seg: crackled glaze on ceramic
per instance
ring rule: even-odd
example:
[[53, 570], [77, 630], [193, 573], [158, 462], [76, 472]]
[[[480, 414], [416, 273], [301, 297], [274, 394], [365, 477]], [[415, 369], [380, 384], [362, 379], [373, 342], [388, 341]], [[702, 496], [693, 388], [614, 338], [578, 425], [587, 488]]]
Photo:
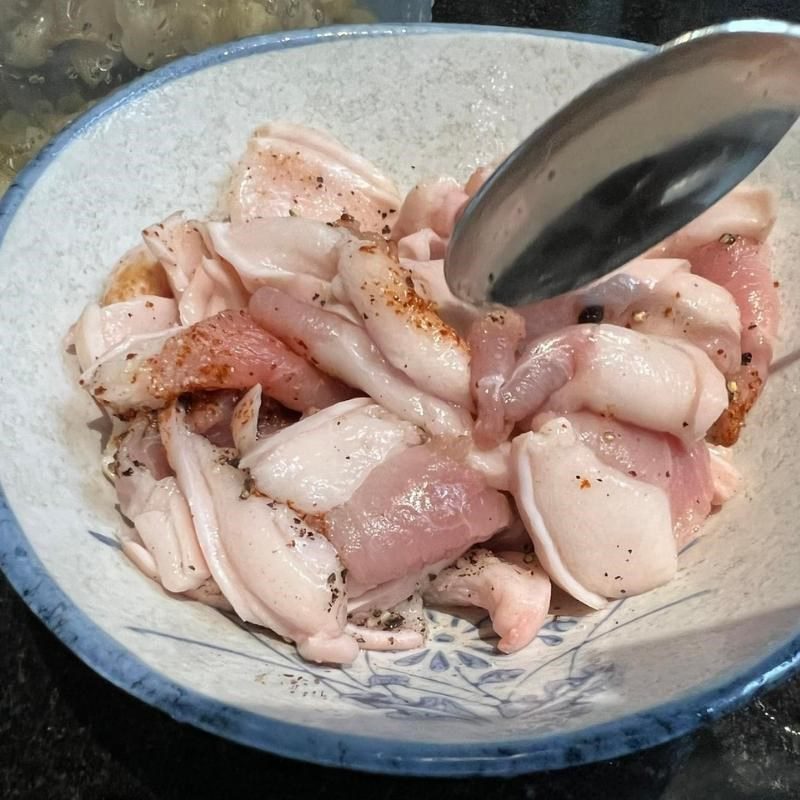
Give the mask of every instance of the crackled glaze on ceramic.
[[[321, 127], [373, 160], [406, 189], [425, 176], [451, 174], [464, 179], [474, 166], [506, 152], [539, 121], [601, 74], [638, 56], [636, 51], [599, 43], [510, 32], [438, 29], [406, 33], [396, 29], [388, 36], [339, 36], [276, 50], [273, 40], [235, 46], [232, 60], [219, 50], [207, 68], [189, 72], [102, 114], [47, 163], [19, 204], [0, 247], [0, 306], [4, 352], [0, 386], [0, 481], [23, 534], [0, 502], [0, 557], [5, 570], [34, 607], [79, 654], [114, 681], [178, 717], [243, 741], [298, 757], [371, 769], [427, 773], [512, 772], [590, 760], [662, 741], [781, 673], [791, 662], [800, 613], [799, 467], [794, 432], [799, 364], [790, 361], [773, 377], [736, 452], [748, 489], [707, 524], [705, 537], [682, 554], [678, 578], [664, 588], [591, 614], [566, 601], [530, 648], [508, 657], [496, 654], [484, 622], [431, 612], [432, 634], [426, 649], [406, 654], [363, 654], [354, 667], [342, 670], [303, 664], [290, 646], [199, 604], [170, 597], [130, 566], [115, 544], [114, 492], [100, 475], [98, 410], [75, 385], [76, 369], [62, 358], [61, 338], [88, 299], [96, 296], [115, 258], [136, 241], [139, 229], [177, 209], [207, 216], [252, 128], [269, 119], [285, 119]], [[778, 276], [785, 277], [781, 357], [797, 343], [798, 292], [789, 277], [800, 252], [800, 135], [795, 129], [765, 169], [780, 195], [780, 219], [773, 238]]]

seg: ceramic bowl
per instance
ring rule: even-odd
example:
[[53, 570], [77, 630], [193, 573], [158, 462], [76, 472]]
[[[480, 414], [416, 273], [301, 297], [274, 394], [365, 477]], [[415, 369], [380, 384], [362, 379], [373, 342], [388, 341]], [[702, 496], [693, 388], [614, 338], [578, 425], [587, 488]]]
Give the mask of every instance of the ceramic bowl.
[[[191, 214], [207, 214], [252, 128], [277, 117], [321, 127], [373, 160], [406, 188], [427, 175], [450, 174], [464, 179], [475, 165], [503, 154], [565, 101], [603, 74], [642, 55], [643, 45], [586, 37], [484, 28], [424, 26], [339, 29], [255, 38], [173, 63], [110, 97], [65, 131], [21, 175], [0, 206], [0, 324], [3, 352], [0, 380], [0, 479], [6, 499], [0, 508], [0, 556], [5, 573], [33, 610], [91, 667], [120, 687], [176, 718], [248, 745], [308, 761], [374, 771], [431, 775], [510, 774], [609, 758], [662, 742], [734, 707], [796, 667], [800, 645], [800, 490], [800, 452], [795, 442], [798, 365], [784, 357], [735, 452], [747, 488], [706, 525], [705, 535], [681, 557], [678, 578], [663, 588], [590, 614], [563, 605], [529, 648], [512, 656], [498, 656], [482, 622], [431, 612], [432, 633], [425, 649], [408, 653], [362, 655], [351, 669], [316, 667], [299, 661], [292, 647], [197, 603], [172, 598], [132, 567], [117, 547], [115, 497], [99, 468], [100, 436], [97, 408], [76, 386], [74, 369], [62, 356], [62, 337], [87, 300], [96, 296], [115, 258], [136, 241], [139, 229], [181, 207]], [[800, 134], [795, 130], [774, 155], [772, 175], [781, 210], [773, 241], [785, 306], [782, 357], [798, 342], [798, 284], [789, 279], [800, 256]]]

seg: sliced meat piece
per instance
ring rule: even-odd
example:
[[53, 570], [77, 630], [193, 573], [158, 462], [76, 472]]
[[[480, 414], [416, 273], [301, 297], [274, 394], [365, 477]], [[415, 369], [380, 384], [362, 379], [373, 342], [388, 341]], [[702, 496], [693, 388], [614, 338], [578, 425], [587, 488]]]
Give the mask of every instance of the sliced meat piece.
[[357, 643], [361, 650], [384, 652], [393, 652], [417, 649], [424, 646], [425, 638], [422, 634], [415, 630], [401, 626], [388, 630], [351, 623], [347, 624], [346, 631]]
[[[587, 412], [577, 412], [566, 415], [580, 442], [586, 444], [603, 463], [623, 473], [661, 488], [669, 497], [674, 531], [679, 549], [697, 536], [704, 521], [710, 513], [714, 494], [714, 482], [706, 444], [702, 440], [688, 446], [672, 435], [648, 430], [610, 418]], [[551, 413], [534, 420], [534, 430], [554, 417]]]
[[410, 273], [373, 245], [356, 242], [343, 245], [338, 267], [348, 298], [362, 319], [367, 332], [387, 360], [397, 369], [404, 372], [420, 389], [469, 409], [472, 405], [469, 386], [469, 353], [466, 344], [454, 329], [447, 325], [436, 312], [434, 305], [417, 294]]
[[364, 615], [376, 611], [384, 611], [395, 607], [409, 597], [418, 595], [424, 591], [442, 570], [450, 565], [456, 557], [449, 557], [439, 562], [427, 565], [420, 571], [407, 574], [375, 586], [365, 586], [357, 582], [352, 575], [348, 575], [346, 583], [348, 598], [348, 615], [353, 618], [360, 614]]
[[94, 303], [87, 305], [81, 316], [71, 330], [70, 336], [75, 348], [81, 370], [85, 371], [111, 349], [132, 336], [161, 332], [177, 325], [178, 321], [177, 305], [172, 298], [148, 295], [140, 295], [136, 298], [102, 306]]
[[287, 407], [299, 411], [324, 408], [349, 397], [352, 393], [337, 381], [323, 374], [303, 358], [296, 355], [279, 340], [268, 333], [246, 313], [226, 311], [193, 326], [168, 340], [159, 354], [148, 361], [152, 395], [165, 403], [183, 393], [213, 389], [248, 389], [258, 382], [264, 391]]
[[241, 392], [232, 390], [222, 390], [207, 392], [198, 392], [191, 395], [185, 401], [186, 415], [186, 424], [191, 431], [206, 438], [213, 444], [219, 447], [228, 448], [235, 446], [231, 429], [235, 409], [241, 397]]
[[133, 337], [110, 351], [81, 377], [81, 384], [116, 413], [127, 414], [133, 409], [159, 409], [181, 394], [221, 389], [246, 390], [259, 382], [265, 391], [285, 406], [300, 411], [322, 408], [353, 396], [349, 389], [321, 372], [257, 324], [244, 312], [225, 311], [186, 329], [171, 330], [162, 333]]
[[776, 205], [773, 193], [766, 189], [739, 185], [701, 215], [651, 250], [647, 256], [662, 256], [680, 258], [689, 258], [690, 253], [698, 247], [727, 238], [731, 235], [740, 236], [763, 243], [775, 223]]
[[612, 325], [578, 325], [534, 342], [527, 347], [502, 391], [507, 420], [518, 421], [544, 407], [559, 414], [586, 409], [650, 429], [671, 433], [689, 444], [702, 437], [727, 404], [725, 380], [704, 352], [680, 340], [648, 336]]
[[494, 172], [501, 161], [497, 160], [489, 164], [477, 166], [465, 184], [464, 190], [471, 199], [483, 186], [488, 179]]
[[703, 350], [722, 374], [729, 375], [739, 368], [741, 357], [740, 337], [742, 328], [739, 309], [735, 300], [728, 290], [688, 270], [689, 263], [685, 261], [686, 269], [679, 269], [655, 283], [651, 289], [640, 292], [618, 319], [618, 323], [639, 332], [683, 339]]
[[480, 473], [492, 488], [502, 491], [510, 491], [510, 463], [511, 449], [510, 442], [504, 441], [492, 449], [482, 449], [473, 444], [465, 455], [465, 461], [470, 467]]
[[512, 443], [514, 467], [512, 492], [518, 509], [534, 543], [536, 554], [552, 580], [575, 598], [593, 608], [604, 608], [607, 599], [640, 594], [669, 581], [677, 570], [677, 550], [669, 499], [662, 489], [607, 465], [587, 445], [580, 441], [568, 419], [556, 418], [543, 426], [538, 433], [521, 434]]
[[509, 523], [510, 511], [507, 500], [501, 493], [489, 488], [482, 477], [432, 442], [404, 450], [375, 468], [347, 502], [324, 516], [324, 528], [355, 580], [366, 585], [377, 585], [412, 572], [421, 571], [425, 566], [459, 554], [472, 544], [485, 540]]
[[121, 512], [131, 520], [143, 510], [153, 483], [173, 474], [168, 462], [159, 432], [156, 417], [149, 414], [140, 414], [133, 419], [113, 443], [114, 455], [112, 467], [110, 471], [117, 493]]
[[532, 554], [512, 553], [495, 554], [484, 548], [476, 548], [471, 550], [442, 572], [425, 591], [425, 601], [435, 605], [477, 606], [488, 610], [495, 631], [500, 638], [498, 649], [505, 653], [516, 652], [530, 643], [539, 631], [548, 613], [551, 593], [550, 579]]
[[741, 330], [739, 311], [734, 299], [727, 290], [700, 276], [691, 274], [689, 261], [679, 259], [639, 258], [627, 264], [608, 278], [576, 291], [516, 309], [526, 320], [528, 336], [533, 339], [577, 323], [602, 322], [621, 326], [641, 332], [685, 339], [705, 351], [722, 372], [726, 373], [738, 366], [740, 357], [739, 339]]
[[257, 291], [251, 299], [250, 312], [255, 320], [268, 331], [281, 339], [297, 353], [307, 357], [327, 373], [368, 394], [381, 405], [398, 416], [423, 428], [433, 435], [462, 436], [470, 433], [471, 421], [468, 413], [420, 389], [387, 361], [363, 329], [315, 306], [300, 303], [281, 291], [266, 287]]
[[352, 663], [358, 651], [355, 641], [343, 631], [346, 621], [346, 603], [342, 565], [330, 543], [307, 527], [290, 507], [245, 491], [245, 474], [225, 462], [225, 453], [186, 428], [182, 413], [173, 406], [161, 415], [161, 430], [168, 456], [180, 487], [189, 504], [202, 551], [214, 579], [239, 616], [246, 621], [265, 626], [296, 643], [300, 655], [314, 662]]
[[169, 468], [155, 421], [142, 414], [132, 424], [120, 440], [115, 460], [115, 484], [122, 512], [133, 524], [138, 538], [125, 533], [122, 537], [122, 549], [137, 567], [169, 591], [178, 593], [196, 589], [209, 578], [210, 573], [200, 549], [188, 505]]
[[235, 170], [228, 196], [228, 209], [232, 222], [237, 223], [270, 217], [283, 217], [292, 215], [324, 222], [333, 222], [346, 213], [354, 218], [363, 230], [379, 232], [391, 230], [401, 199], [394, 185], [365, 159], [353, 153], [332, 137], [312, 129], [284, 122], [274, 122], [257, 129], [248, 143], [246, 154]]
[[192, 325], [226, 310], [238, 311], [247, 308], [249, 295], [245, 290], [238, 276], [230, 266], [217, 259], [203, 256], [198, 267], [194, 272], [180, 299], [178, 306], [181, 323], [186, 326]]
[[525, 323], [522, 317], [509, 309], [491, 312], [473, 325], [468, 340], [471, 357], [471, 366], [470, 386], [477, 411], [477, 419], [474, 431], [474, 440], [479, 447], [486, 449], [494, 448], [507, 438], [512, 426], [506, 422], [502, 388], [510, 376], [516, 363], [518, 346], [525, 336]]
[[516, 307], [515, 311], [525, 319], [528, 340], [534, 340], [575, 324], [594, 323], [625, 324], [626, 311], [638, 296], [653, 289], [657, 282], [678, 269], [689, 269], [688, 262], [678, 259], [651, 259], [647, 261], [648, 268], [644, 274], [637, 267], [644, 259], [635, 259], [609, 275], [580, 289], [538, 302]]
[[108, 281], [100, 305], [109, 305], [131, 300], [143, 295], [157, 296], [167, 298], [173, 297], [171, 288], [163, 267], [144, 244], [139, 244], [124, 254], [115, 265]]
[[408, 259], [414, 261], [424, 261], [443, 260], [446, 253], [446, 241], [431, 228], [422, 228], [397, 240], [397, 251], [399, 259]]
[[354, 235], [343, 227], [300, 218], [281, 217], [255, 220], [245, 224], [209, 222], [206, 227], [209, 239], [216, 252], [235, 269], [248, 292], [253, 292], [265, 285], [285, 291], [297, 300], [316, 304], [341, 314], [352, 321], [360, 320], [351, 308], [340, 303], [334, 293], [331, 283], [336, 276], [340, 247]]
[[195, 589], [184, 592], [184, 596], [188, 598], [225, 612], [230, 613], [234, 613], [234, 609], [224, 596], [213, 578], [208, 578], [205, 582]]
[[733, 234], [690, 252], [689, 257], [694, 272], [724, 288], [733, 296], [739, 307], [742, 325], [741, 340], [741, 362], [737, 369], [728, 373], [729, 405], [709, 434], [713, 443], [730, 446], [737, 440], [747, 414], [759, 396], [767, 379], [779, 323], [780, 303], [776, 284], [771, 273], [769, 253], [767, 245]]
[[385, 651], [401, 651], [423, 647], [427, 633], [427, 625], [421, 595], [413, 593], [400, 601], [385, 609], [374, 609], [369, 613], [358, 613], [349, 615], [350, 621], [346, 629], [355, 639], [362, 650]]
[[164, 331], [133, 336], [108, 351], [83, 373], [79, 379], [79, 385], [86, 389], [97, 401], [119, 415], [130, 416], [137, 411], [158, 409], [164, 404], [151, 393], [149, 360], [160, 353], [166, 342], [181, 330], [177, 327]]
[[442, 239], [445, 246], [453, 230], [457, 217], [470, 198], [460, 184], [450, 178], [441, 178], [434, 181], [417, 185], [408, 194], [404, 200], [392, 232], [392, 237], [396, 242], [423, 229], [429, 229]]
[[257, 488], [266, 495], [286, 503], [305, 513], [321, 514], [345, 503], [377, 466], [405, 448], [418, 444], [422, 441], [421, 431], [410, 423], [402, 420], [367, 398], [357, 398], [337, 404], [310, 416], [260, 441], [241, 458], [240, 467], [248, 470]]
[[231, 434], [236, 448], [242, 457], [256, 446], [258, 438], [258, 422], [262, 401], [262, 392], [260, 384], [256, 384], [241, 397], [234, 410], [231, 422]]
[[210, 255], [203, 241], [200, 222], [186, 220], [181, 212], [175, 212], [163, 221], [147, 228], [142, 233], [143, 241], [153, 257], [157, 259], [166, 273], [174, 297], [178, 302], [187, 288], [196, 270], [200, 267], [202, 258]]
[[431, 260], [427, 258], [419, 260], [410, 258], [400, 257], [400, 264], [409, 271], [415, 290], [419, 296], [434, 304], [436, 312], [447, 324], [451, 326], [462, 336], [467, 336], [472, 324], [482, 317], [482, 310], [471, 304], [461, 300], [452, 293], [445, 279], [443, 260]]
[[278, 432], [298, 422], [300, 416], [270, 398], [262, 395], [261, 386], [257, 384], [243, 396], [237, 405], [231, 421], [231, 427], [234, 443], [241, 456], [249, 452], [258, 441]]

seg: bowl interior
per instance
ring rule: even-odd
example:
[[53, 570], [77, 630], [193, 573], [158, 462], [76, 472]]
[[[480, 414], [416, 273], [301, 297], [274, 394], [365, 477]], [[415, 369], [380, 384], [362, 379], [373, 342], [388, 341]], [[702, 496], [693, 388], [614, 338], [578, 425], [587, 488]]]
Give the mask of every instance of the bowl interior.
[[[178, 209], [208, 215], [252, 128], [269, 119], [287, 119], [326, 129], [377, 163], [403, 187], [439, 173], [465, 178], [474, 166], [504, 153], [561, 104], [602, 74], [640, 55], [636, 50], [593, 41], [501, 31], [434, 29], [297, 37], [284, 47], [267, 38], [179, 64], [104, 105], [33, 167], [5, 202], [7, 231], [0, 247], [0, 316], [4, 349], [0, 394], [0, 481], [22, 533], [7, 512], [0, 514], [2, 564], [27, 599], [88, 662], [128, 689], [178, 716], [234, 738], [291, 755], [373, 769], [431, 772], [510, 772], [583, 760], [657, 742], [691, 724], [701, 692], [707, 706], [750, 690], [767, 663], [776, 676], [790, 655], [800, 616], [799, 492], [795, 488], [800, 456], [792, 438], [799, 367], [789, 359], [776, 371], [735, 453], [747, 488], [706, 525], [705, 536], [682, 555], [680, 574], [669, 586], [588, 615], [566, 601], [532, 646], [514, 656], [497, 656], [477, 620], [436, 613], [427, 649], [406, 654], [370, 654], [346, 671], [299, 662], [291, 647], [199, 604], [170, 597], [130, 566], [113, 541], [119, 522], [112, 489], [100, 475], [98, 410], [75, 385], [76, 370], [63, 360], [61, 338], [88, 300], [96, 296], [113, 261], [137, 240], [138, 230]], [[800, 133], [794, 129], [765, 170], [779, 196], [780, 214], [772, 242], [785, 305], [780, 358], [797, 342], [798, 291], [788, 275], [800, 254]], [[606, 741], [607, 726], [618, 721], [617, 741]]]

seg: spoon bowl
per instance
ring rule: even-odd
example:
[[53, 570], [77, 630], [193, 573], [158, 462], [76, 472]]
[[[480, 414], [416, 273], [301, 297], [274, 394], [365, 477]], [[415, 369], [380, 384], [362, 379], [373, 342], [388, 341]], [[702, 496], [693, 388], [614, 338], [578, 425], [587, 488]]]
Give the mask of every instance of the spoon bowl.
[[462, 299], [477, 304], [492, 302], [513, 306], [539, 301], [579, 287], [625, 264], [699, 215], [750, 174], [791, 128], [800, 113], [800, 26], [775, 21], [747, 20], [702, 29], [683, 36], [601, 80], [563, 107], [510, 154], [466, 207], [453, 233], [446, 258], [445, 275], [452, 292]]

